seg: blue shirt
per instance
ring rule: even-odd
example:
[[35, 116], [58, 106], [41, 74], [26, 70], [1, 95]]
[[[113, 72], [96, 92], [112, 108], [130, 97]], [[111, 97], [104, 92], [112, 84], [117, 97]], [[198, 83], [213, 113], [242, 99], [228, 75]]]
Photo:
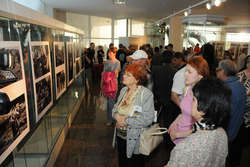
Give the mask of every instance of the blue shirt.
[[226, 80], [225, 81], [231, 89], [232, 91], [232, 99], [231, 106], [230, 119], [228, 129], [228, 137], [229, 141], [233, 141], [234, 139], [237, 135], [240, 127], [243, 121], [243, 117], [245, 110], [246, 94], [245, 87], [239, 82], [237, 77], [231, 77]]

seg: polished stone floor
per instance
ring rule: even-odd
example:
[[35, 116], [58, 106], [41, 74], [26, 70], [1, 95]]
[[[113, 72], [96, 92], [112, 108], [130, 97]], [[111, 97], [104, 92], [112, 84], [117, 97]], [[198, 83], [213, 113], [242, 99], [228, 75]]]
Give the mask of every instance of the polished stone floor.
[[[108, 127], [105, 125], [106, 121], [106, 113], [104, 109], [105, 107], [105, 103], [99, 95], [99, 89], [97, 88], [87, 95], [81, 104], [80, 109], [75, 118], [69, 131], [62, 149], [58, 157], [54, 167], [117, 167], [117, 157], [115, 149], [112, 148], [112, 144], [113, 132], [114, 127]], [[162, 143], [152, 154], [147, 160], [146, 167], [163, 167], [169, 158], [169, 153], [171, 148], [170, 144]], [[247, 149], [243, 159], [244, 163], [243, 167], [249, 167], [250, 161], [249, 153], [250, 149]]]
[[[99, 90], [95, 89], [90, 95], [86, 95], [86, 98], [82, 102], [80, 109], [75, 118], [69, 131], [62, 149], [58, 157], [54, 167], [117, 167], [117, 157], [115, 149], [112, 148], [112, 143], [113, 133], [114, 127], [106, 127], [106, 112], [101, 108], [105, 107], [104, 103], [99, 95]], [[169, 152], [167, 148], [166, 144], [162, 143], [147, 160], [146, 167], [162, 167], [166, 162], [169, 156]]]

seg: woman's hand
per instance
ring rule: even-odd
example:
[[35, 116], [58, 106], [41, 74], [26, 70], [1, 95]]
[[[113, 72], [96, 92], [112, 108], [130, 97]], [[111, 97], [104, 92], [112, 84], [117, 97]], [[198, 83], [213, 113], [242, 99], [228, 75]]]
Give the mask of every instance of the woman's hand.
[[172, 141], [173, 141], [178, 138], [179, 138], [179, 133], [176, 129], [172, 129], [169, 133]]
[[127, 126], [127, 124], [125, 120], [125, 119], [129, 117], [127, 116], [123, 116], [118, 113], [117, 112], [114, 116], [115, 120], [116, 120], [118, 125], [116, 126], [123, 126], [121, 127]]

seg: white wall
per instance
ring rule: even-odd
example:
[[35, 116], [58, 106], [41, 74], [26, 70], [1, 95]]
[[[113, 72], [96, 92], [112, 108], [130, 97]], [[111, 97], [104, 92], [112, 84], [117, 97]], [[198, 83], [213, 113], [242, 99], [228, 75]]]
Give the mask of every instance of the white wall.
[[22, 5], [30, 8], [34, 10], [47, 15], [51, 17], [53, 17], [53, 8], [49, 6], [42, 0], [13, 0], [13, 1]]
[[66, 14], [66, 23], [73, 26], [78, 28], [84, 31], [86, 37], [90, 36], [89, 35], [88, 33], [89, 23], [89, 17], [88, 15], [84, 15], [68, 12]]

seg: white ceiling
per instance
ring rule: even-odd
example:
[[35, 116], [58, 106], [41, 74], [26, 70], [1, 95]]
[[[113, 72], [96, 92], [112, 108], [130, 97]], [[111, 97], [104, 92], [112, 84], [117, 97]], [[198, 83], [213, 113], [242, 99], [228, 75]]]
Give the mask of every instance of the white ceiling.
[[59, 0], [61, 1], [55, 0], [43, 0], [48, 4], [53, 7], [72, 12], [94, 15], [99, 16], [111, 17], [113, 16], [117, 18], [124, 18], [128, 17], [139, 18], [153, 19], [154, 20], [164, 17], [171, 14], [176, 11], [186, 8], [190, 5], [196, 4], [202, 0], [127, 0], [127, 6], [119, 6], [113, 5], [113, 0]]
[[[107, 17], [124, 18], [130, 17], [154, 20], [154, 21], [160, 19], [180, 10], [187, 8], [189, 5], [193, 5], [204, 0], [127, 0], [127, 6], [119, 6], [113, 5], [113, 0], [44, 0], [44, 2], [55, 8], [67, 11], [76, 13]], [[248, 15], [250, 18], [250, 0], [227, 0], [224, 4], [224, 9], [220, 8], [215, 9], [215, 11], [212, 10], [208, 13], [225, 15], [234, 13], [234, 15], [241, 14], [244, 12], [244, 15]], [[203, 5], [201, 13], [199, 14], [206, 14], [202, 12], [208, 11], [203, 7], [206, 5]]]

